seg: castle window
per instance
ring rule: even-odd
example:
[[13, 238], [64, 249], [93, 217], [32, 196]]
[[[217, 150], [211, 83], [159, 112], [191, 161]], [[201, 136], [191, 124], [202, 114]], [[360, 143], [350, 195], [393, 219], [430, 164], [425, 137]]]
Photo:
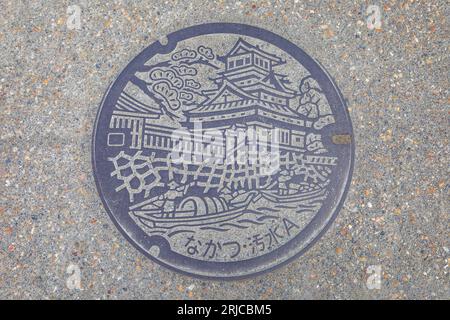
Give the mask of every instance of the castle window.
[[268, 66], [268, 62], [266, 61], [264, 61], [264, 66], [267, 70]]
[[299, 147], [303, 147], [304, 145], [304, 138], [301, 136], [295, 136], [295, 138], [293, 137], [292, 145], [295, 146]]
[[230, 61], [229, 64], [229, 68], [234, 68], [234, 61]]
[[236, 66], [239, 67], [237, 66], [242, 66], [243, 64], [243, 59], [240, 59], [236, 61]]
[[125, 143], [125, 135], [122, 133], [109, 133], [108, 136], [108, 146], [123, 146]]
[[246, 57], [245, 60], [245, 64], [250, 64], [250, 57]]
[[289, 131], [281, 129], [280, 130], [280, 142], [284, 144], [288, 144], [289, 142]]

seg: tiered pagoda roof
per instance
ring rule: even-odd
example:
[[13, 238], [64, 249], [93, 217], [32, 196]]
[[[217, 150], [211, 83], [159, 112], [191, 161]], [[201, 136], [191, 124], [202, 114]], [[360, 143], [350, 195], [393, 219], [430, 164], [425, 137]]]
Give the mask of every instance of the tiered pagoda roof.
[[[226, 69], [218, 73], [218, 77], [212, 80], [217, 84], [217, 88], [213, 90], [207, 90], [203, 92], [208, 98], [197, 107], [185, 112], [187, 120], [186, 125], [191, 126], [193, 121], [202, 121], [205, 127], [220, 127], [226, 122], [234, 123], [250, 121], [278, 122], [280, 126], [302, 125], [303, 121], [299, 119], [299, 115], [289, 107], [289, 99], [295, 97], [296, 92], [286, 86], [289, 82], [284, 75], [273, 72], [273, 67], [285, 64], [284, 60], [253, 45], [240, 38], [229, 52], [218, 59], [224, 62]], [[270, 121], [264, 121], [263, 118], [270, 118]]]

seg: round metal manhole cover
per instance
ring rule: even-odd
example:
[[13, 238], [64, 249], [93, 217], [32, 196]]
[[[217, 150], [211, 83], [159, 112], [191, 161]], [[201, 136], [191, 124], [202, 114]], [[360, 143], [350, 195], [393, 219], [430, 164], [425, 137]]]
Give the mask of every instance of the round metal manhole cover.
[[351, 122], [342, 96], [331, 78], [317, 62], [294, 44], [275, 34], [259, 28], [238, 24], [217, 23], [200, 25], [178, 31], [151, 45], [130, 62], [106, 93], [97, 117], [93, 140], [93, 164], [96, 183], [104, 205], [116, 225], [126, 238], [148, 257], [167, 267], [195, 276], [220, 279], [240, 278], [270, 270], [299, 256], [319, 238], [331, 223], [342, 206], [351, 179], [354, 149]]

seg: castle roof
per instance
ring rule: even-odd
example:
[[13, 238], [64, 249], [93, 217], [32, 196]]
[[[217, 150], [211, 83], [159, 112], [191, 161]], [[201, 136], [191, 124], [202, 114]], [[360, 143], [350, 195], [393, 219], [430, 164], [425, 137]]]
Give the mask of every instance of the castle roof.
[[228, 57], [236, 55], [243, 53], [252, 52], [260, 55], [265, 58], [272, 61], [274, 66], [279, 65], [286, 63], [281, 58], [273, 54], [267, 52], [263, 50], [257, 45], [256, 46], [249, 43], [241, 38], [240, 37], [233, 47], [226, 55], [218, 57], [218, 60], [225, 62]]
[[277, 113], [284, 116], [294, 117], [298, 117], [298, 114], [297, 114], [287, 106], [269, 102], [258, 99], [254, 97], [252, 99], [242, 100], [230, 101], [214, 104], [209, 104], [200, 106], [188, 112], [189, 115], [208, 115], [214, 113], [226, 113], [238, 110], [243, 110], [247, 108], [260, 108], [265, 109], [271, 112]]
[[[243, 90], [227, 80], [224, 80], [221, 86], [214, 95], [210, 96], [207, 100], [197, 107], [186, 112], [187, 115], [205, 114], [212, 113], [222, 113], [231, 112], [236, 109], [247, 108], [261, 108], [265, 109], [288, 116], [297, 117], [298, 115], [286, 105], [268, 102], [261, 100], [257, 97]], [[228, 99], [223, 99], [225, 94]]]
[[[221, 85], [221, 87], [215, 90], [211, 90], [203, 93], [211, 96], [200, 105], [200, 107], [209, 104], [213, 104], [226, 94], [231, 97], [235, 97], [240, 100], [245, 99], [254, 99], [255, 97], [248, 93], [243, 90], [228, 80], [224, 79]], [[200, 109], [196, 108], [195, 110]]]
[[261, 82], [270, 86], [271, 87], [280, 91], [292, 93], [296, 92], [286, 87], [280, 80], [274, 72], [270, 72], [266, 77], [261, 80]]

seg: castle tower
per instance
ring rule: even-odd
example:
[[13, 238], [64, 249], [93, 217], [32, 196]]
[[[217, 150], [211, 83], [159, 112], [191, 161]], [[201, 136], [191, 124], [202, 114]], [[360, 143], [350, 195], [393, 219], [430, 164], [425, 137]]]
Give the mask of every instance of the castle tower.
[[[289, 83], [286, 76], [275, 72], [276, 67], [285, 64], [284, 60], [277, 56], [263, 50], [259, 47], [251, 44], [240, 38], [226, 55], [217, 58], [224, 63], [224, 70], [217, 73], [217, 77], [211, 79], [217, 85], [217, 89], [202, 91], [208, 97], [200, 106], [185, 112], [186, 118], [185, 126], [192, 129], [195, 122], [201, 122], [204, 129], [226, 129], [232, 126], [245, 127], [251, 127], [256, 130], [260, 128], [269, 129], [277, 128], [280, 132], [280, 144], [297, 151], [303, 148], [304, 140], [304, 132], [298, 129], [305, 126], [305, 121], [289, 107], [289, 99], [295, 97], [295, 91], [285, 86]], [[294, 134], [295, 139], [291, 139]]]

